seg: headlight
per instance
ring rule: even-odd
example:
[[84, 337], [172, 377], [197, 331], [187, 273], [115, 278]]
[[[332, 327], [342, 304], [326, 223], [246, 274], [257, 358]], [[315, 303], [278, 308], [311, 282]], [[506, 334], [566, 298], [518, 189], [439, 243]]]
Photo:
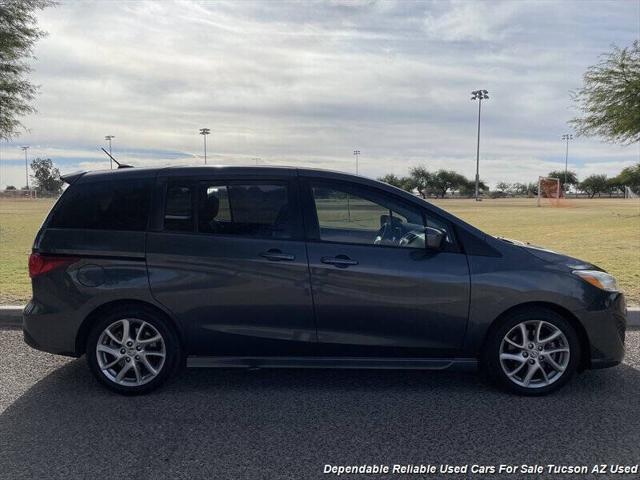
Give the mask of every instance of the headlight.
[[572, 273], [580, 277], [584, 280], [598, 288], [606, 291], [617, 292], [618, 290], [618, 286], [615, 277], [605, 272], [593, 270], [573, 270]]

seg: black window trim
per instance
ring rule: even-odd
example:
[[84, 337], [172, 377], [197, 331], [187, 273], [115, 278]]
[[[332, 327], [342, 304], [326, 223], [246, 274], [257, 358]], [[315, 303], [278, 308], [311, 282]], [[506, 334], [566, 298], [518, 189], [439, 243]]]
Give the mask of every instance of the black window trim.
[[[196, 197], [193, 193], [197, 183], [190, 179], [185, 179], [177, 177], [179, 178], [167, 178], [162, 189], [162, 194], [159, 211], [160, 209], [160, 226], [159, 230], [164, 233], [179, 234], [191, 234], [197, 232], [197, 210], [195, 201]], [[168, 198], [168, 191], [173, 186], [177, 186], [180, 185], [187, 186], [192, 188], [191, 203], [191, 212], [193, 220], [193, 226], [191, 230], [173, 230], [167, 229], [165, 225], [166, 209]]]

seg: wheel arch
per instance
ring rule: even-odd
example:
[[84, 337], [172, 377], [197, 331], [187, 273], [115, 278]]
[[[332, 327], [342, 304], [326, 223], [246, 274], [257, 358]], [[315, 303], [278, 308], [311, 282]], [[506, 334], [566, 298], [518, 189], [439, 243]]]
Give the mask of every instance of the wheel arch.
[[186, 335], [179, 323], [174, 320], [168, 313], [157, 306], [151, 303], [140, 300], [130, 299], [122, 299], [105, 303], [97, 307], [86, 316], [81, 325], [76, 336], [75, 346], [76, 354], [79, 356], [85, 353], [87, 338], [93, 324], [103, 315], [116, 308], [123, 308], [128, 307], [149, 309], [155, 311], [159, 316], [163, 317], [174, 330], [183, 348], [186, 346]]
[[581, 356], [579, 369], [582, 370], [590, 368], [591, 358], [590, 342], [586, 330], [577, 317], [571, 312], [565, 308], [557, 304], [539, 301], [540, 302], [528, 302], [512, 306], [498, 315], [493, 321], [487, 330], [483, 339], [481, 352], [484, 352], [486, 344], [492, 333], [508, 318], [513, 315], [522, 311], [534, 309], [549, 310], [560, 315], [568, 321], [575, 329], [579, 339], [581, 351]]

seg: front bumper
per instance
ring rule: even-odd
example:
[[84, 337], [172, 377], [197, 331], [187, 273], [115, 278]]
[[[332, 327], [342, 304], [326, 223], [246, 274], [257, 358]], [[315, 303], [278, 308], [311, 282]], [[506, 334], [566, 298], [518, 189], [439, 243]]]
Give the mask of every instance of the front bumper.
[[590, 361], [587, 366], [593, 369], [612, 367], [622, 362], [625, 352], [625, 337], [627, 324], [625, 299], [623, 293], [609, 293], [588, 308], [575, 313], [584, 327], [587, 335], [590, 347]]

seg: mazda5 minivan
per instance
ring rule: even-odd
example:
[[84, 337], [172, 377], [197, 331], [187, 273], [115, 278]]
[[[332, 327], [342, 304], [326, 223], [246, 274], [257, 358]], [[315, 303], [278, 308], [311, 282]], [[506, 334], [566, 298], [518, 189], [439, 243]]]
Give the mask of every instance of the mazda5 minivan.
[[69, 186], [39, 229], [28, 264], [34, 293], [24, 312], [24, 334], [27, 344], [44, 351], [77, 357], [85, 354], [92, 373], [106, 387], [124, 394], [145, 393], [159, 386], [182, 366], [263, 368], [268, 367], [391, 368], [404, 369], [482, 369], [498, 384], [519, 394], [536, 395], [550, 392], [565, 384], [576, 371], [615, 366], [623, 360], [626, 319], [625, 301], [613, 277], [594, 265], [527, 244], [490, 236], [426, 201], [383, 183], [353, 175], [309, 169], [266, 167], [173, 167], [78, 173], [64, 177]]

